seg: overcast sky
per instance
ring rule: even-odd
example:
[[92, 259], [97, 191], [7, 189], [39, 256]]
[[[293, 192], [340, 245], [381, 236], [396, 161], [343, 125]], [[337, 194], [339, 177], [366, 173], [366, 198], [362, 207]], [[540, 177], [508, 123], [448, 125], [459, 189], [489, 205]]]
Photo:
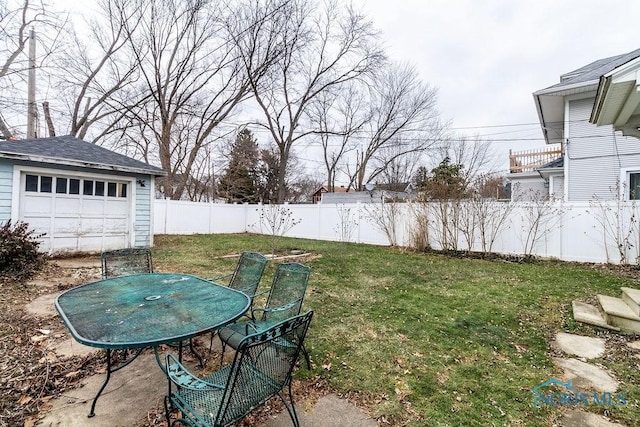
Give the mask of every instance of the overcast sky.
[[[479, 134], [499, 140], [514, 138], [513, 142], [501, 141], [493, 144], [501, 147], [500, 152], [544, 146], [532, 93], [559, 82], [559, 76], [596, 60], [628, 52], [640, 48], [640, 1], [636, 0], [415, 0], [353, 0], [370, 16], [377, 27], [382, 30], [388, 53], [396, 60], [409, 61], [417, 67], [422, 77], [439, 91], [439, 108], [444, 119], [451, 120], [454, 127], [467, 134]], [[519, 125], [495, 128], [504, 125]]]

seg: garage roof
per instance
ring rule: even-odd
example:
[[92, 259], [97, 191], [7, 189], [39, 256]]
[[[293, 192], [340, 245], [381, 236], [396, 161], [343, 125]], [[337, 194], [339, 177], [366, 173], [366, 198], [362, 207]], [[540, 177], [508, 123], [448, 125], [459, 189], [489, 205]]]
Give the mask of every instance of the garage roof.
[[16, 159], [60, 165], [75, 166], [132, 173], [142, 173], [157, 176], [167, 175], [165, 171], [159, 168], [74, 137], [68, 135], [46, 138], [17, 140], [13, 141], [0, 141], [0, 158]]

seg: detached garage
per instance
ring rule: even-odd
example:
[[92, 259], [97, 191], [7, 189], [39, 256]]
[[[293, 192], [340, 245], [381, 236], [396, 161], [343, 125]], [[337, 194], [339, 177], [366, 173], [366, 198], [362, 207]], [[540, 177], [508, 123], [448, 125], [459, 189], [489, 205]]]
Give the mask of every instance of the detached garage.
[[97, 252], [105, 250], [130, 247], [149, 247], [153, 245], [153, 228], [152, 211], [154, 195], [155, 177], [165, 175], [164, 170], [70, 136], [12, 141], [0, 141], [0, 222], [24, 220], [37, 233], [43, 233], [41, 250], [51, 253], [76, 252]]

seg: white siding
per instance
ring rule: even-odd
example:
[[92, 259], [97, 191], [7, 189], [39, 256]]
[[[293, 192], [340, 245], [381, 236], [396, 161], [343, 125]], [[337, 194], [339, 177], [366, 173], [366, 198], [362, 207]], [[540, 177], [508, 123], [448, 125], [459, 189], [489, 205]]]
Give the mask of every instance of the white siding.
[[618, 186], [623, 184], [619, 182], [621, 168], [640, 168], [640, 142], [637, 138], [625, 137], [619, 132], [614, 132], [612, 126], [596, 126], [588, 122], [593, 104], [594, 98], [569, 101], [569, 107], [566, 155], [569, 169], [568, 195], [569, 201], [587, 201], [595, 197], [602, 199], [610, 199], [615, 197]]
[[3, 159], [0, 159], [0, 224], [1, 224], [11, 219], [12, 196], [13, 174], [13, 168], [12, 163]]

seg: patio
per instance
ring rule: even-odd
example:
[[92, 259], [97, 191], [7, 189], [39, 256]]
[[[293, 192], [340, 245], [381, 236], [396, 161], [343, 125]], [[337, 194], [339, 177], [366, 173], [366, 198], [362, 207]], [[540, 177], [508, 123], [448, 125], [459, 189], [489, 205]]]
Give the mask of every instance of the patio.
[[[76, 357], [90, 358], [96, 366], [94, 372], [78, 382], [81, 386], [70, 389], [57, 398], [47, 399], [47, 405], [37, 417], [30, 418], [25, 425], [30, 425], [37, 420], [36, 425], [70, 427], [90, 426], [95, 427], [130, 426], [160, 426], [165, 424], [162, 400], [166, 393], [167, 379], [158, 367], [152, 351], [146, 351], [124, 371], [114, 373], [108, 386], [96, 405], [96, 416], [87, 418], [88, 409], [93, 398], [104, 381], [104, 362], [101, 350], [77, 343], [61, 325], [54, 326], [57, 314], [53, 305], [54, 298], [61, 292], [49, 293], [54, 288], [62, 288], [100, 278], [100, 261], [98, 257], [56, 259], [50, 274], [35, 281], [41, 295], [26, 305], [27, 314], [40, 321], [47, 321], [50, 329], [38, 328], [41, 335], [35, 338], [39, 345], [45, 346], [50, 361]], [[301, 425], [316, 427], [343, 425], [362, 427], [376, 426], [376, 422], [346, 400], [319, 388], [311, 393], [303, 388], [307, 385], [301, 382], [296, 384], [297, 404]], [[275, 401], [266, 408], [258, 411], [243, 422], [244, 426], [278, 427], [291, 425], [290, 419], [279, 402]], [[214, 340], [213, 353], [209, 356], [205, 345], [208, 338], [204, 337], [198, 348], [207, 355], [207, 370], [217, 366], [220, 345], [218, 340]], [[188, 364], [197, 371], [197, 360], [192, 356], [186, 355]]]

